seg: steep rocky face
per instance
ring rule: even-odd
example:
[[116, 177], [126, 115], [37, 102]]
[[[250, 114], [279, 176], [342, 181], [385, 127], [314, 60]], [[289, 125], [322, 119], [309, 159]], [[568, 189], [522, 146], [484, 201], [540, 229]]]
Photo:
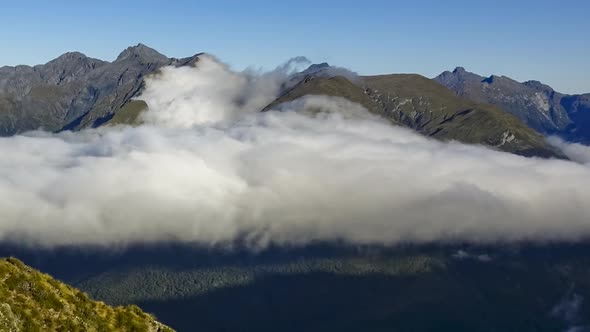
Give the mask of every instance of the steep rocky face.
[[589, 117], [584, 114], [584, 95], [567, 95], [557, 92], [550, 87], [537, 81], [518, 82], [508, 77], [493, 75], [487, 78], [468, 72], [463, 67], [459, 67], [454, 70], [444, 72], [434, 79], [454, 92], [458, 95], [479, 103], [486, 103], [498, 106], [505, 111], [516, 116], [532, 128], [544, 134], [559, 134], [570, 140], [588, 142], [590, 138], [590, 132], [586, 131], [583, 118]]
[[582, 95], [576, 95], [566, 96], [561, 99], [561, 104], [568, 112], [568, 114], [573, 123], [563, 132], [563, 136], [570, 141], [578, 141], [586, 144], [590, 144], [590, 94], [584, 94]]
[[139, 94], [143, 86], [144, 77], [167, 65], [193, 65], [198, 59], [198, 55], [182, 59], [169, 58], [142, 44], [125, 49], [114, 62], [107, 62], [87, 57], [79, 52], [67, 53], [43, 65], [31, 67], [27, 66], [7, 67], [0, 68], [0, 135], [5, 136], [40, 128], [51, 131], [66, 129], [78, 129], [98, 126], [109, 120], [135, 96]]
[[535, 81], [521, 83], [504, 76], [491, 76], [487, 78], [468, 72], [460, 67], [451, 72], [447, 71], [436, 77], [435, 80], [452, 90], [458, 95], [480, 103], [487, 103], [499, 106], [504, 110], [516, 116], [534, 129], [544, 133], [548, 133], [563, 130], [571, 123], [566, 110], [561, 106], [560, 101], [563, 95], [555, 91], [550, 87]]

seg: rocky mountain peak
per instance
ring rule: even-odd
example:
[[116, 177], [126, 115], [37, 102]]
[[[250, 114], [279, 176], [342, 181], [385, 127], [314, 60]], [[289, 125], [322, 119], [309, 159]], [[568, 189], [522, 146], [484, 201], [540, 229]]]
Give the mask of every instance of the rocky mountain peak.
[[448, 87], [449, 86], [457, 87], [463, 84], [468, 83], [478, 83], [485, 79], [483, 77], [468, 71], [463, 67], [457, 67], [452, 71], [446, 71], [442, 73], [434, 79], [440, 83]]
[[307, 71], [314, 71], [321, 70], [321, 69], [330, 67], [330, 65], [326, 62], [322, 62], [324, 63], [317, 64], [313, 64], [309, 66], [306, 70]]
[[72, 52], [67, 52], [61, 55], [55, 59], [49, 62], [56, 61], [64, 61], [81, 60], [89, 58], [84, 54], [80, 52], [74, 51]]
[[70, 82], [91, 71], [108, 63], [107, 62], [100, 60], [88, 57], [82, 53], [78, 52], [68, 52], [50, 61], [44, 65], [37, 66], [35, 67], [46, 84], [53, 84], [58, 85]]
[[456, 67], [453, 71], [454, 74], [457, 74], [466, 73], [466, 71], [464, 67]]
[[185, 66], [193, 65], [198, 61], [200, 54], [180, 59], [169, 58], [142, 43], [126, 48], [113, 63], [89, 57], [79, 52], [68, 52], [45, 64], [30, 66], [0, 67], [0, 136], [7, 136], [22, 132], [39, 128], [49, 131], [72, 130], [99, 126], [112, 119], [116, 113], [132, 102], [132, 98], [141, 93], [145, 77], [166, 65]]
[[553, 88], [539, 81], [534, 80], [531, 80], [524, 82], [523, 85], [536, 90], [545, 92], [549, 93], [554, 92]]
[[137, 58], [149, 62], [164, 62], [168, 61], [168, 58], [154, 49], [151, 48], [143, 44], [140, 43], [136, 45], [129, 47], [119, 54], [115, 62], [118, 62], [130, 59]]

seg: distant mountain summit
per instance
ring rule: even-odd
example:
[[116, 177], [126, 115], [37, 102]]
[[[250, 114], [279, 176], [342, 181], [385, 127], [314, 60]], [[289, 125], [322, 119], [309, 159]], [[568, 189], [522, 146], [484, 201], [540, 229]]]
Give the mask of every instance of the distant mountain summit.
[[313, 73], [321, 70], [327, 68], [331, 67], [330, 66], [327, 62], [322, 62], [324, 63], [317, 64], [313, 64], [311, 65], [304, 71], [301, 73]]
[[129, 47], [119, 54], [115, 62], [136, 59], [140, 59], [143, 61], [155, 63], [162, 62], [166, 62], [170, 59], [157, 51], [143, 44], [140, 43], [134, 46]]
[[183, 59], [169, 58], [142, 43], [125, 49], [112, 63], [92, 58], [78, 52], [69, 52], [43, 65], [7, 67], [0, 68], [0, 137], [40, 128], [50, 131], [96, 127], [111, 120], [121, 109], [137, 107], [137, 103], [132, 103], [132, 98], [140, 94], [145, 77], [164, 66], [171, 65], [181, 66], [194, 64], [198, 60], [199, 54]]
[[493, 75], [489, 77], [484, 77], [467, 71], [461, 66], [452, 71], [445, 71], [434, 79], [454, 92], [458, 95], [479, 103], [486, 103], [498, 106], [505, 111], [514, 115], [534, 129], [544, 134], [555, 134], [560, 135], [569, 140], [590, 143], [590, 102], [589, 104], [590, 94], [584, 95], [568, 95], [557, 92], [549, 86], [537, 81], [519, 82], [508, 77]]

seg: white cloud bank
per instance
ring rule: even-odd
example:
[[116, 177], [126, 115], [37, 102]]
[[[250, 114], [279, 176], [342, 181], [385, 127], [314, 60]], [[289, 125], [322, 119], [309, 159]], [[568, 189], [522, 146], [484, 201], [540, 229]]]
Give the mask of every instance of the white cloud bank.
[[[450, 241], [478, 242], [577, 240], [590, 235], [590, 166], [573, 162], [525, 158], [480, 147], [434, 141], [371, 116], [359, 106], [342, 99], [313, 96], [282, 107], [283, 112], [256, 112], [273, 99], [284, 76], [278, 72], [257, 75], [232, 72], [212, 58], [203, 58], [196, 68], [168, 68], [148, 82], [143, 97], [151, 108], [144, 118], [148, 124], [137, 127], [102, 128], [74, 133], [53, 134], [37, 132], [0, 139], [0, 240], [39, 245], [118, 245], [164, 241], [196, 242], [207, 245], [228, 243], [240, 237], [259, 247], [268, 244], [302, 244], [316, 240], [343, 240], [354, 243], [384, 243]], [[315, 115], [296, 111], [311, 106], [326, 111]]]

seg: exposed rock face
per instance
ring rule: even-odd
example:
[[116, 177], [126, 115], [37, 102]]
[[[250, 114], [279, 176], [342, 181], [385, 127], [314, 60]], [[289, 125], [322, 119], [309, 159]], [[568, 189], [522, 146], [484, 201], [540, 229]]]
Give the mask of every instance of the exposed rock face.
[[27, 66], [7, 67], [0, 68], [0, 135], [5, 136], [40, 128], [51, 131], [66, 129], [77, 129], [98, 126], [112, 118], [116, 112], [122, 108], [142, 90], [144, 77], [167, 65], [193, 65], [198, 59], [198, 55], [182, 59], [169, 58], [142, 44], [125, 49], [112, 63], [91, 58], [77, 52], [67, 53], [45, 64], [32, 67]]
[[590, 94], [585, 94], [581, 95], [576, 95], [566, 96], [561, 99], [560, 103], [567, 111], [572, 124], [563, 132], [563, 136], [568, 140], [581, 142], [586, 144], [590, 144]]
[[493, 75], [487, 78], [468, 72], [461, 66], [452, 71], [445, 71], [434, 79], [458, 95], [479, 103], [486, 103], [495, 105], [516, 116], [532, 128], [544, 134], [557, 134], [574, 141], [590, 142], [590, 131], [587, 127], [590, 107], [588, 102], [590, 95], [567, 95], [557, 92], [550, 87], [537, 81], [529, 81], [521, 83], [507, 77]]

